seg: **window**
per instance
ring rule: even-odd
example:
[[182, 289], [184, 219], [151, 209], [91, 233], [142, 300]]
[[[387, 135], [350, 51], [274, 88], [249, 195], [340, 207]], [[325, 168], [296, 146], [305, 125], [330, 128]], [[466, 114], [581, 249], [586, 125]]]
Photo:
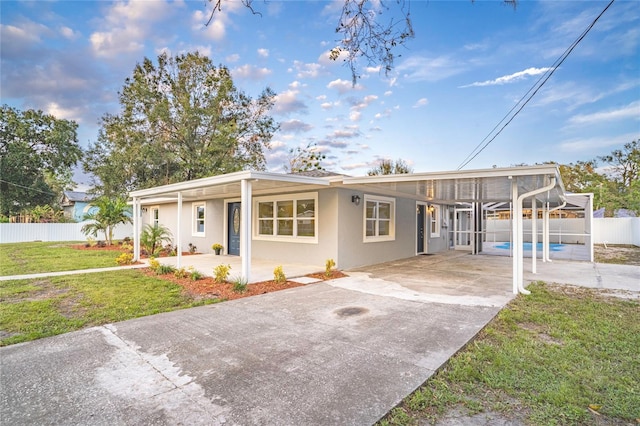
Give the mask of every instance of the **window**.
[[431, 237], [440, 237], [440, 205], [431, 205], [429, 208], [431, 224], [430, 231]]
[[159, 207], [157, 206], [153, 206], [155, 207], [150, 207], [150, 224], [155, 227], [159, 225]]
[[289, 240], [300, 242], [317, 242], [317, 222], [316, 217], [317, 193], [306, 193], [275, 197], [262, 197], [256, 199], [257, 223], [255, 234], [256, 239]]
[[364, 225], [364, 242], [385, 241], [390, 241], [395, 239], [395, 199], [384, 197], [370, 196], [365, 194]]
[[195, 236], [205, 236], [205, 203], [193, 203], [192, 206], [192, 218], [193, 222], [192, 235]]

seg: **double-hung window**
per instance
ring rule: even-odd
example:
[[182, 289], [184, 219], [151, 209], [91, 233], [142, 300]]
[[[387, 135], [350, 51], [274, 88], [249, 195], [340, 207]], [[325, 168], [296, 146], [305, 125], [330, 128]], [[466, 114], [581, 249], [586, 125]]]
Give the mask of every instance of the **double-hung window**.
[[430, 237], [440, 237], [440, 221], [441, 211], [439, 205], [431, 205], [430, 210], [431, 222]]
[[364, 224], [364, 242], [390, 241], [395, 239], [395, 199], [385, 197], [365, 195]]
[[192, 236], [205, 236], [205, 227], [206, 207], [205, 203], [192, 203]]
[[159, 207], [157, 206], [153, 206], [155, 207], [150, 207], [150, 224], [155, 227], [159, 226]]
[[258, 239], [273, 240], [288, 240], [298, 242], [317, 242], [317, 193], [305, 193], [274, 197], [261, 197], [256, 199], [256, 216], [257, 224], [254, 237]]

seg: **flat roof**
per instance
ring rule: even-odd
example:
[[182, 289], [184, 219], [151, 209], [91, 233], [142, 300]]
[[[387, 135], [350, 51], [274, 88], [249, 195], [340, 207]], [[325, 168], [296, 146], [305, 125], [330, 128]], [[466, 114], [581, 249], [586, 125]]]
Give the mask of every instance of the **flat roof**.
[[[241, 192], [241, 182], [249, 179], [252, 183], [252, 195], [257, 196], [262, 194], [287, 193], [314, 190], [332, 185], [385, 195], [398, 196], [444, 204], [450, 204], [469, 202], [507, 202], [511, 200], [513, 183], [518, 186], [518, 195], [548, 186], [554, 177], [557, 181], [552, 189], [536, 196], [537, 201], [548, 203], [553, 207], [560, 205], [567, 200], [559, 169], [556, 165], [538, 165], [517, 167], [386, 175], [355, 177], [336, 175], [320, 177], [303, 175], [252, 171], [243, 171], [133, 191], [129, 195], [144, 200], [146, 205], [150, 202], [173, 202], [180, 192], [185, 201], [207, 199], [239, 197]], [[529, 199], [524, 207], [531, 204]]]

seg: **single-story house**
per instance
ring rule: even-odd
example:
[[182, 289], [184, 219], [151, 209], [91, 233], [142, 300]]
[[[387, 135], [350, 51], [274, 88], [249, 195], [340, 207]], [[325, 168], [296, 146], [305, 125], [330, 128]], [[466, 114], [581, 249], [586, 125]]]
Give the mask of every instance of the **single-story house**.
[[65, 217], [80, 222], [84, 220], [84, 215], [90, 213], [93, 208], [90, 204], [93, 198], [85, 192], [77, 191], [64, 191], [60, 204], [63, 210]]
[[[134, 259], [140, 256], [140, 232], [144, 224], [162, 224], [171, 230], [178, 250], [178, 266], [182, 252], [191, 243], [201, 252], [213, 252], [210, 248], [215, 242], [224, 246], [224, 254], [241, 256], [242, 276], [249, 281], [252, 257], [274, 261], [323, 265], [327, 259], [334, 259], [338, 268], [346, 269], [453, 249], [482, 253], [483, 210], [488, 206], [510, 204], [515, 213], [512, 228], [514, 292], [526, 292], [522, 283], [523, 209], [541, 210], [548, 224], [549, 211], [564, 207], [568, 202], [590, 211], [585, 217], [591, 218], [591, 198], [587, 196], [576, 197], [565, 193], [558, 167], [554, 165], [376, 176], [354, 177], [319, 171], [297, 174], [244, 171], [134, 191], [130, 193], [134, 210]], [[548, 226], [542, 226], [543, 260], [548, 260]]]

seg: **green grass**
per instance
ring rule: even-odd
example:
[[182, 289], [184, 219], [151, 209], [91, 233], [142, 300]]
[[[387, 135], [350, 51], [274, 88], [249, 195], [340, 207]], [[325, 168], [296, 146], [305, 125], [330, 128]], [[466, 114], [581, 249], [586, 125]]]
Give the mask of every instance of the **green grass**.
[[121, 253], [116, 251], [88, 250], [80, 250], [70, 247], [75, 244], [84, 244], [80, 242], [71, 243], [51, 242], [30, 242], [22, 243], [0, 244], [0, 276], [73, 270], [117, 266], [115, 259]]
[[0, 281], [0, 346], [23, 342], [77, 330], [81, 328], [124, 320], [214, 302], [210, 300], [197, 301], [183, 294], [180, 286], [159, 278], [147, 276], [137, 270], [124, 270], [107, 273], [97, 273], [57, 277], [35, 280], [22, 280]]
[[[434, 422], [452, 409], [461, 410], [469, 415], [488, 411], [500, 414], [507, 418], [516, 418], [528, 424], [552, 425], [593, 424], [603, 421], [634, 423], [640, 416], [640, 310], [638, 301], [604, 297], [594, 290], [571, 287], [555, 287], [539, 283], [530, 286], [531, 296], [519, 296], [504, 309], [469, 346], [452, 358], [446, 366], [382, 420], [380, 425], [410, 425]], [[590, 404], [600, 415], [589, 412]]]

